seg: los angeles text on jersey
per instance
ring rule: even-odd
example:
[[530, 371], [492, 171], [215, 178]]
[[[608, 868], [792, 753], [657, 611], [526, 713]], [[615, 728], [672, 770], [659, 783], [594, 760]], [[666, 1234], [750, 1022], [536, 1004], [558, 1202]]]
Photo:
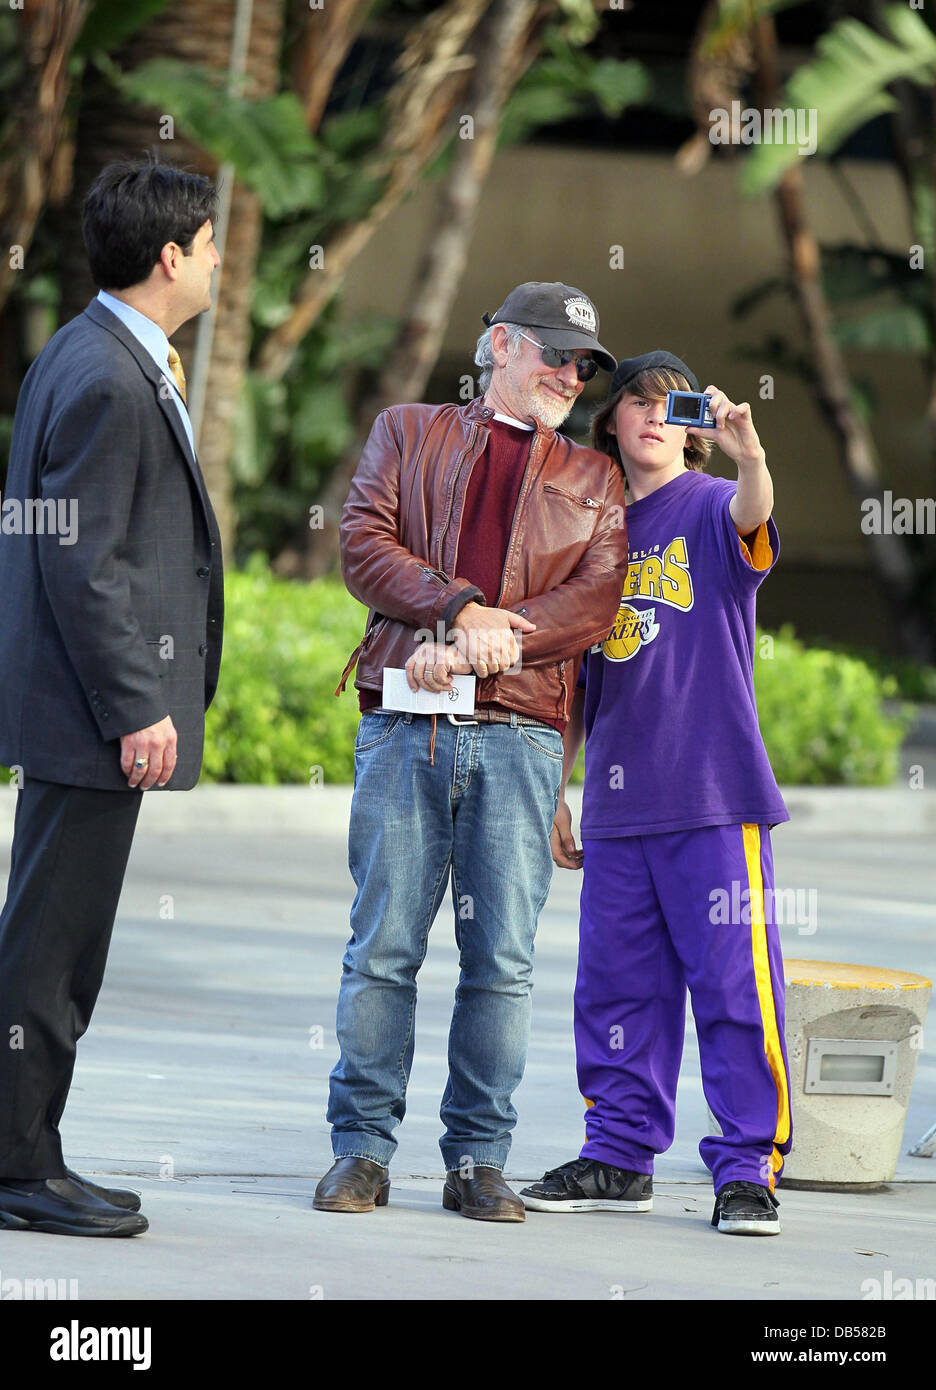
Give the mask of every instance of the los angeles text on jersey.
[[73, 1319], [68, 1326], [58, 1326], [51, 1330], [50, 1360], [58, 1361], [133, 1361], [133, 1370], [149, 1370], [151, 1365], [151, 1327], [81, 1327], [78, 1319]]

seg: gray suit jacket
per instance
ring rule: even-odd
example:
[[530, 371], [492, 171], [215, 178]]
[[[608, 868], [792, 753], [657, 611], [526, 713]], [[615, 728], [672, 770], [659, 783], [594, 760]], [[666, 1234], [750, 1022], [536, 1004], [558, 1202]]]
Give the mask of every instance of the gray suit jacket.
[[170, 716], [178, 732], [178, 763], [167, 789], [189, 789], [197, 783], [202, 761], [205, 713], [217, 686], [222, 644], [223, 582], [220, 538], [212, 506], [171, 393], [154, 361], [119, 319], [96, 300], [52, 337], [26, 374], [17, 404], [6, 488], [0, 510], [0, 763], [22, 766], [24, 777], [101, 789], [127, 789], [120, 767], [120, 737]]

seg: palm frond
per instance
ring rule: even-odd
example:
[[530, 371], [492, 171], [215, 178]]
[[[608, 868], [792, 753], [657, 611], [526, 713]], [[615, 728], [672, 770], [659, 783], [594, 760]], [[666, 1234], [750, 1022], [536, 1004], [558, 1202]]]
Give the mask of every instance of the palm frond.
[[157, 58], [129, 72], [122, 72], [112, 61], [99, 56], [96, 61], [128, 99], [168, 113], [194, 142], [220, 162], [231, 162], [239, 178], [258, 193], [266, 214], [273, 219], [321, 205], [325, 191], [316, 142], [308, 131], [301, 105], [294, 93], [286, 92], [256, 102], [226, 93], [223, 75], [181, 61]]
[[[840, 21], [818, 41], [816, 56], [797, 70], [786, 87], [785, 98], [787, 108], [817, 113], [818, 150], [825, 155], [833, 153], [850, 134], [874, 117], [895, 108], [896, 101], [886, 88], [900, 78], [928, 84], [936, 77], [936, 38], [918, 13], [896, 3], [883, 11], [883, 20], [892, 38], [885, 38], [852, 17]], [[800, 147], [794, 143], [761, 144], [754, 147], [743, 165], [741, 190], [752, 197], [774, 188], [786, 170], [801, 158]]]
[[166, 8], [172, 0], [96, 0], [86, 18], [73, 50], [74, 54], [84, 57], [93, 52], [110, 52], [117, 48], [136, 31]]

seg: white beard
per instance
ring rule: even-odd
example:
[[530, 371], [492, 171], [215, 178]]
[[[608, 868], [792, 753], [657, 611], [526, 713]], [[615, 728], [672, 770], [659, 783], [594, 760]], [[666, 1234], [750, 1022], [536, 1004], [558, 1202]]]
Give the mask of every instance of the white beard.
[[557, 429], [566, 419], [570, 413], [577, 397], [573, 396], [566, 401], [559, 401], [547, 394], [535, 383], [521, 393], [521, 401], [526, 413], [537, 419], [548, 429]]

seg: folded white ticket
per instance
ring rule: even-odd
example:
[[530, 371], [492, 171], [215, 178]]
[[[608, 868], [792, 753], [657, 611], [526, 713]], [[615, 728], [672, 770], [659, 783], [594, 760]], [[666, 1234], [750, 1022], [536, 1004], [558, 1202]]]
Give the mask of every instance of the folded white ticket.
[[453, 687], [445, 692], [437, 693], [424, 690], [412, 691], [407, 681], [405, 671], [401, 668], [383, 668], [383, 708], [426, 714], [439, 713], [473, 715], [476, 675], [452, 675]]

